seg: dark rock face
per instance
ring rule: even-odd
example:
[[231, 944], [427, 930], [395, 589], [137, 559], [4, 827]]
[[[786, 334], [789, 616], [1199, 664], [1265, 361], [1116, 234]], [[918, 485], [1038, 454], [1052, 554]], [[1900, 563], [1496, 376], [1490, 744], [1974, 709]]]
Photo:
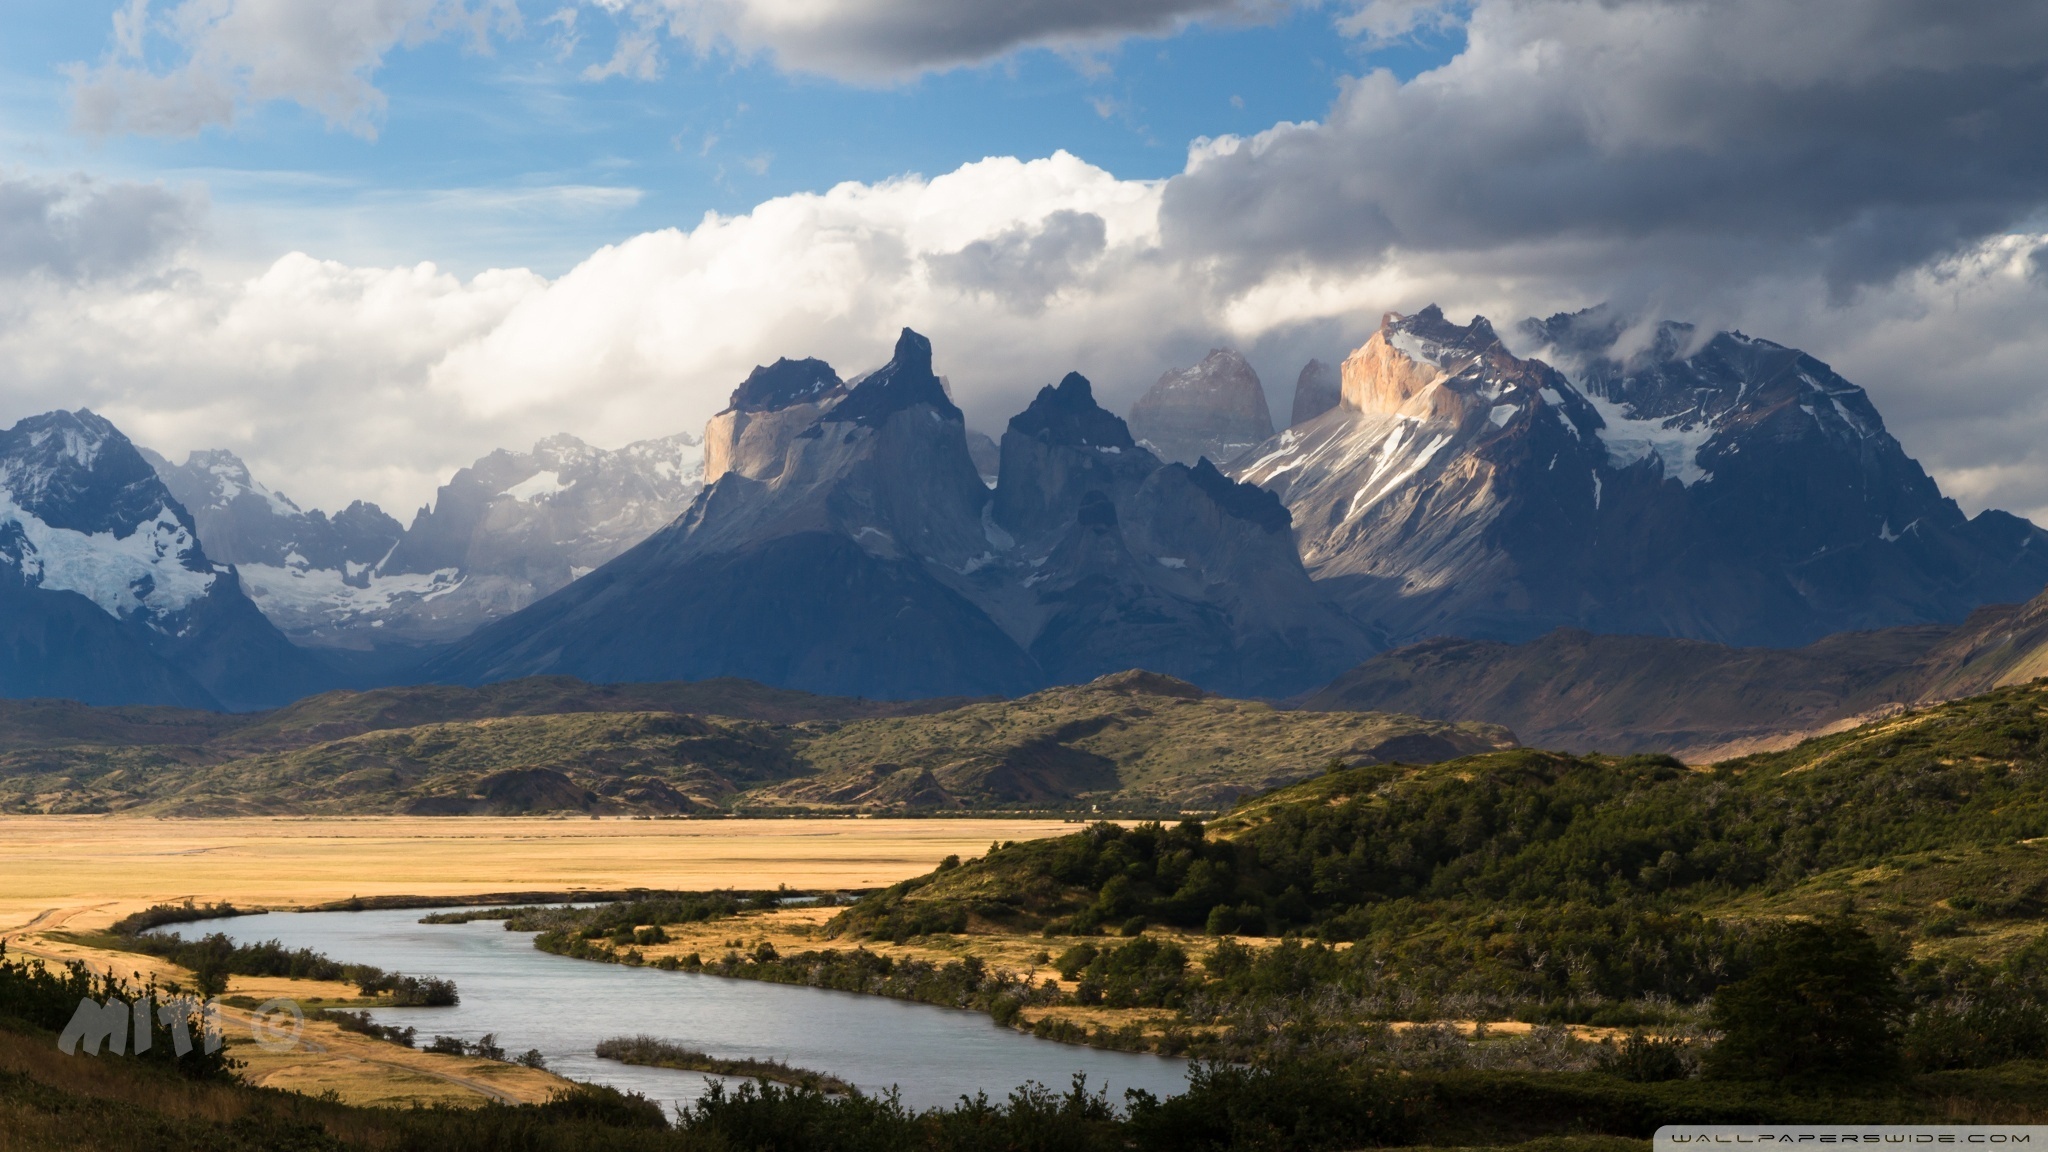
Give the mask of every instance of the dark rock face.
[[1000, 471], [1000, 447], [993, 438], [979, 431], [969, 429], [966, 434], [970, 456], [985, 485], [991, 488], [995, 487]]
[[485, 628], [428, 667], [434, 677], [474, 682], [549, 672], [609, 680], [743, 676], [811, 691], [893, 698], [962, 693], [1009, 695], [1140, 665], [1223, 691], [1279, 693], [1312, 686], [1373, 648], [1370, 639], [1321, 598], [1295, 556], [1284, 508], [1269, 494], [1226, 478], [1210, 466], [1165, 465], [1135, 442], [1123, 422], [1095, 404], [1088, 381], [1076, 374], [1045, 390], [1006, 430], [993, 494], [971, 455], [963, 419], [932, 372], [930, 343], [906, 330], [890, 363], [839, 396], [798, 392], [783, 408], [719, 413], [707, 432], [706, 453], [719, 472], [688, 512], [642, 545], [532, 608]]
[[1013, 419], [1003, 439], [1003, 469], [991, 514], [999, 549], [972, 577], [972, 594], [1023, 643], [1053, 683], [1075, 683], [1133, 666], [1178, 677], [1214, 690], [1248, 695], [1284, 693], [1315, 669], [1371, 647], [1371, 639], [1327, 604], [1303, 573], [1285, 528], [1287, 513], [1270, 494], [1233, 482], [1208, 465], [1163, 464], [1133, 438], [1125, 423], [1096, 405], [1086, 379], [1072, 373]]
[[1205, 457], [1219, 464], [1228, 463], [1274, 434], [1270, 413], [1259, 378], [1239, 353], [1228, 348], [1212, 350], [1198, 366], [1166, 372], [1133, 406], [1128, 420], [1132, 433], [1161, 458], [1191, 465]]
[[906, 328], [899, 337], [894, 356], [886, 365], [865, 377], [843, 402], [833, 406], [824, 419], [834, 423], [849, 422], [877, 428], [896, 413], [920, 405], [928, 407], [941, 418], [965, 421], [933, 369], [930, 340]]
[[12, 695], [59, 695], [96, 703], [157, 703], [238, 709], [276, 705], [330, 685], [331, 672], [287, 641], [246, 598], [233, 569], [213, 563], [201, 548], [191, 515], [172, 495], [140, 452], [110, 423], [87, 410], [27, 418], [0, 435], [0, 691]]
[[814, 403], [843, 392], [843, 383], [828, 363], [812, 358], [797, 360], [782, 358], [769, 366], [758, 366], [731, 396], [729, 407], [735, 411], [770, 411], [801, 403]]
[[1337, 369], [1317, 359], [1311, 359], [1303, 368], [1297, 380], [1289, 423], [1290, 427], [1302, 424], [1336, 407], [1341, 399], [1341, 381]]
[[1481, 317], [1461, 328], [1432, 307], [1412, 317], [1394, 316], [1343, 365], [1341, 406], [1264, 444], [1233, 471], [1278, 493], [1292, 512], [1305, 563], [1359, 618], [1379, 622], [1396, 641], [1448, 634], [1519, 642], [1560, 626], [1785, 647], [1838, 631], [1960, 619], [1980, 604], [2027, 598], [2048, 580], [2048, 538], [2030, 523], [1999, 512], [1966, 518], [1889, 434], [1863, 392], [1802, 352], [1730, 332], [1701, 339], [1684, 326], [1666, 325], [1634, 356], [1610, 355], [1620, 330], [1600, 316], [1561, 316], [1525, 326], [1524, 335], [1577, 376], [1511, 353]]

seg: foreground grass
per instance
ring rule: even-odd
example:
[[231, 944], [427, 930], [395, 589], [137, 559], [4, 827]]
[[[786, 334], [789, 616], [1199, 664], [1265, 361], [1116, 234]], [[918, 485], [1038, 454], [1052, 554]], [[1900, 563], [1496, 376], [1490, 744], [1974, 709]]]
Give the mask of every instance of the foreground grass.
[[1797, 1096], [1765, 1088], [1702, 1083], [1635, 1084], [1598, 1074], [1434, 1073], [1395, 1078], [1313, 1064], [1267, 1070], [1215, 1070], [1187, 1095], [1159, 1103], [1138, 1098], [1115, 1103], [1079, 1087], [1062, 1092], [1026, 1088], [1000, 1100], [964, 1101], [952, 1108], [913, 1113], [886, 1099], [768, 1086], [715, 1095], [673, 1122], [648, 1102], [604, 1090], [579, 1088], [543, 1105], [408, 1109], [362, 1108], [229, 1082], [194, 1082], [131, 1059], [61, 1057], [48, 1031], [0, 1026], [0, 1152], [31, 1149], [382, 1150], [577, 1152], [587, 1149], [660, 1152], [885, 1152], [889, 1150], [1137, 1150], [1336, 1149], [1374, 1146], [1515, 1147], [1528, 1152], [1641, 1152], [1658, 1124], [1684, 1122], [2038, 1122], [2048, 1118], [2048, 1066], [2030, 1062], [1977, 1072], [1918, 1077], [1886, 1093]]

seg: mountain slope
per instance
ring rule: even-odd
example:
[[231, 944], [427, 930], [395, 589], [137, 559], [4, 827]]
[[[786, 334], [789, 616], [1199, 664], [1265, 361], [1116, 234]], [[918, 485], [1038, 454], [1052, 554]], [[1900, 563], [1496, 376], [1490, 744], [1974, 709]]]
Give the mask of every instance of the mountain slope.
[[2030, 596], [2048, 581], [2048, 537], [2030, 523], [1997, 511], [1966, 518], [1888, 433], [1863, 392], [1802, 352], [1730, 332], [1700, 340], [1684, 325], [1664, 325], [1642, 351], [1617, 359], [1619, 328], [1592, 313], [1528, 324], [1524, 336], [1576, 373], [1577, 383], [1542, 360], [1515, 356], [1482, 317], [1459, 327], [1433, 307], [1408, 318], [1395, 314], [1343, 366], [1340, 406], [1280, 435], [1237, 463], [1235, 475], [1273, 490], [1289, 505], [1307, 569], [1362, 619], [1378, 622], [1397, 642], [1445, 634], [1519, 642], [1559, 626], [1783, 647], [1842, 631], [1961, 619], [1981, 604]]
[[91, 703], [153, 703], [248, 709], [287, 700], [328, 685], [330, 670], [289, 644], [244, 595], [233, 569], [215, 565], [202, 550], [190, 515], [173, 497], [141, 454], [112, 424], [87, 410], [28, 417], [0, 435], [0, 579], [7, 610], [0, 631], [0, 682], [11, 692], [71, 695]]
[[1788, 746], [1807, 736], [1845, 727], [1876, 714], [1966, 697], [2048, 676], [2048, 592], [2023, 605], [1987, 605], [1958, 627], [1923, 625], [1836, 635], [1797, 649], [1740, 648], [1666, 637], [1595, 635], [1565, 628], [1521, 644], [1441, 638], [1382, 653], [1301, 700], [1308, 709], [1397, 711], [1436, 719], [1507, 724], [1532, 745], [1569, 751], [1664, 752], [1697, 762]]
[[866, 720], [841, 726], [804, 742], [801, 753], [817, 772], [764, 789], [759, 798], [794, 803], [886, 804], [907, 793], [928, 806], [956, 807], [996, 804], [1061, 805], [1083, 800], [1138, 807], [1215, 808], [1242, 796], [1320, 773], [1333, 760], [1347, 763], [1430, 762], [1513, 746], [1514, 735], [1496, 726], [1435, 724], [1400, 715], [1287, 712], [1259, 703], [1211, 696], [1185, 683], [1151, 673], [1126, 672], [1080, 686], [1049, 689], [1015, 701], [982, 703], [915, 718]]
[[1522, 644], [1442, 638], [1379, 654], [1303, 700], [1309, 709], [1397, 711], [1444, 720], [1482, 721], [1510, 726], [1529, 745], [1572, 752], [1662, 752], [1700, 763], [1748, 746], [1775, 746], [1854, 717], [1919, 699], [1924, 687], [1923, 664], [1951, 633], [1940, 625], [1838, 635], [1798, 649], [1737, 648], [1674, 638], [1600, 635], [1564, 628]]
[[[2048, 688], [2031, 684], [1893, 717], [1772, 754], [1743, 757], [1697, 772], [1664, 757], [1573, 756], [1522, 748], [1423, 766], [1369, 765], [1334, 771], [1244, 801], [1208, 825], [1095, 826], [1072, 835], [1009, 845], [866, 897], [832, 923], [834, 933], [887, 935], [899, 924], [944, 924], [970, 913], [981, 926], [1069, 934], [1114, 931], [1135, 917], [1188, 930], [1357, 941], [1322, 971], [1397, 1005], [1433, 1001], [1439, 1011], [1501, 1011], [1505, 1000], [1539, 1019], [1592, 1019], [1619, 1000], [1696, 1003], [1740, 968], [1758, 922], [1851, 915], [1902, 933], [1917, 960], [2001, 960], [2040, 938], [2048, 910]], [[1311, 959], [1298, 953], [1272, 976], [1300, 989]]]

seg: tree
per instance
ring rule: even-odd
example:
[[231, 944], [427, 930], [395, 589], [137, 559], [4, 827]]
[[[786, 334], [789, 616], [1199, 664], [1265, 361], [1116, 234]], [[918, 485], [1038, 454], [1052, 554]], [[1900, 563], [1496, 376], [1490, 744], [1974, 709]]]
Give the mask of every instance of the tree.
[[1861, 928], [1847, 919], [1783, 924], [1760, 943], [1757, 965], [1749, 976], [1721, 988], [1712, 1001], [1712, 1022], [1722, 1036], [1705, 1059], [1705, 1074], [1716, 1079], [1781, 1081], [1802, 1084], [1856, 1085], [1890, 1080], [1900, 1074], [1900, 1024], [1905, 1004], [1897, 977], [1897, 957]]

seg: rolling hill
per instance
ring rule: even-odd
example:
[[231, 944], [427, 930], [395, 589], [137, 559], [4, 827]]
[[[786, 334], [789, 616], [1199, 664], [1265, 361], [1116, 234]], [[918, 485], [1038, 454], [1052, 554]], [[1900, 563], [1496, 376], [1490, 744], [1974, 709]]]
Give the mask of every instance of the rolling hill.
[[1321, 771], [1329, 762], [1429, 761], [1513, 745], [1512, 734], [1494, 726], [1446, 724], [1393, 715], [1279, 711], [1263, 704], [1212, 697], [1183, 682], [1147, 673], [1125, 673], [1008, 702], [927, 701], [915, 706], [812, 696], [740, 682], [593, 686], [565, 677], [510, 682], [482, 689], [425, 688], [327, 694], [220, 731], [148, 710], [96, 710], [12, 728], [58, 737], [42, 747], [24, 738], [0, 753], [0, 810], [19, 812], [128, 812], [185, 816], [269, 814], [526, 814], [560, 812], [653, 815], [796, 808], [832, 811], [897, 811], [998, 808], [1146, 810], [1210, 807]]

